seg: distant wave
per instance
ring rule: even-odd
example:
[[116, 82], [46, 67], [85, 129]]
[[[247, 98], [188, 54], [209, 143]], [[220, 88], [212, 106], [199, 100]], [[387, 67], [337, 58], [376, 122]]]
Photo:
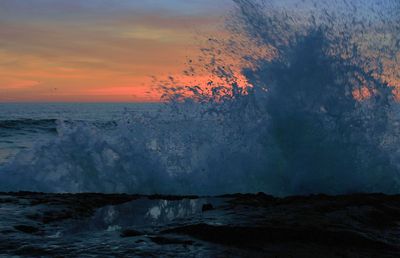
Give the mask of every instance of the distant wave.
[[14, 119], [10, 120], [0, 120], [0, 130], [4, 129], [15, 130], [36, 129], [38, 129], [56, 131], [56, 125], [57, 119]]
[[110, 128], [116, 126], [116, 121], [95, 121], [73, 120], [51, 119], [37, 119], [21, 118], [23, 119], [18, 119], [0, 120], [0, 130], [41, 130], [46, 131], [57, 132], [57, 127], [58, 123], [62, 123], [71, 125], [79, 123], [92, 124], [98, 127], [103, 128]]

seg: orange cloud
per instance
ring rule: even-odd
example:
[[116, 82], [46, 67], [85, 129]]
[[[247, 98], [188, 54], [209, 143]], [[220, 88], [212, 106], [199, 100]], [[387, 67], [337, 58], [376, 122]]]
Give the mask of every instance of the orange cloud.
[[0, 93], [0, 101], [158, 101], [159, 95], [155, 93], [149, 94], [152, 83], [150, 76], [164, 76], [180, 74], [188, 57], [198, 55], [198, 34], [206, 35], [218, 32], [219, 17], [215, 13], [208, 16], [184, 15], [174, 15], [159, 13], [131, 13], [127, 11], [121, 14], [84, 16], [76, 20], [73, 14], [64, 16], [60, 19], [47, 20], [38, 16], [14, 19], [10, 18], [0, 23]]
[[20, 80], [16, 79], [18, 80], [0, 80], [0, 84], [2, 89], [15, 90], [19, 90], [29, 88], [36, 86], [40, 84], [40, 82], [32, 80]]

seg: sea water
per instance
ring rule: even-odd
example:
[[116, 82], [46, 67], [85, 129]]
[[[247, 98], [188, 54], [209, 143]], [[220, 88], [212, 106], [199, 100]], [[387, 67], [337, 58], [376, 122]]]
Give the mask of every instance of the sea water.
[[[261, 1], [235, 0], [236, 7], [226, 21], [230, 39], [210, 39], [199, 60], [190, 64], [184, 74], [195, 76], [198, 69], [207, 71], [226, 83], [209, 82], [205, 85], [180, 85], [171, 77], [168, 84], [160, 85], [164, 103], [150, 112], [146, 111], [149, 106], [117, 104], [64, 104], [45, 106], [3, 105], [1, 111], [5, 126], [1, 129], [3, 163], [0, 167], [0, 191], [21, 190], [56, 192], [125, 192], [134, 193], [201, 194], [209, 195], [237, 192], [264, 192], [276, 195], [285, 195], [319, 193], [334, 194], [361, 192], [400, 193], [400, 100], [399, 96], [400, 38], [400, 3], [396, 0], [334, 0], [311, 0]], [[232, 67], [238, 62], [243, 64], [240, 71], [247, 81], [244, 85], [237, 78]], [[132, 112], [140, 107], [140, 112]]]
[[125, 113], [148, 111], [150, 112], [159, 106], [159, 104], [151, 103], [0, 103], [0, 164], [12, 159], [16, 154], [22, 150], [29, 150], [36, 144], [42, 144], [57, 137], [57, 125], [62, 122], [69, 123], [74, 123], [78, 122], [96, 124], [105, 128], [111, 128], [117, 120], [121, 118]]

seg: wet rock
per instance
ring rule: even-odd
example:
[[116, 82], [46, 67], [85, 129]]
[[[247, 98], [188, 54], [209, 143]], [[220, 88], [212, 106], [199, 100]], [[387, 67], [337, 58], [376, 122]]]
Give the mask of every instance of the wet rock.
[[17, 249], [15, 253], [15, 254], [30, 257], [50, 257], [52, 253], [47, 250], [43, 248], [28, 246], [28, 245], [26, 246], [22, 246]]
[[149, 195], [147, 198], [151, 200], [164, 200], [173, 201], [177, 201], [185, 199], [198, 199], [199, 197], [200, 196], [192, 195], [183, 195], [179, 196], [175, 195], [162, 195], [157, 194], [153, 195]]
[[319, 244], [328, 245], [334, 245], [366, 248], [388, 250], [400, 250], [395, 246], [388, 244], [383, 241], [370, 239], [358, 233], [345, 230], [337, 231], [332, 231], [315, 228], [299, 229], [295, 229], [280, 227], [266, 227], [260, 226], [256, 227], [228, 226], [219, 226], [204, 224], [197, 224], [177, 228], [164, 231], [163, 233], [168, 233], [185, 234], [203, 240], [216, 243], [240, 247], [248, 247], [246, 248], [261, 246], [265, 244], [290, 242]]
[[2, 196], [1, 198], [0, 196], [0, 204], [18, 204], [18, 199], [13, 197], [6, 196]]
[[126, 229], [121, 232], [120, 236], [125, 238], [128, 237], [133, 237], [145, 235], [141, 232], [133, 229]]
[[208, 203], [209, 204], [203, 204], [202, 207], [202, 212], [204, 212], [214, 210], [214, 208], [212, 204]]
[[150, 237], [150, 240], [157, 244], [162, 245], [192, 245], [193, 243], [193, 241], [189, 240], [173, 238], [161, 237], [162, 236], [158, 236], [154, 237]]
[[[210, 257], [359, 257], [400, 257], [400, 195], [366, 194], [357, 194], [337, 196], [318, 195], [277, 198], [262, 193], [256, 194], [238, 194], [215, 197], [201, 198], [197, 201], [187, 200], [198, 198], [193, 196], [165, 196], [161, 195], [143, 196], [137, 195], [75, 194], [54, 194], [21, 192], [1, 194], [3, 201], [0, 217], [0, 256], [11, 256], [15, 255], [77, 257], [83, 253], [94, 256], [157, 256], [185, 257], [189, 256]], [[112, 225], [120, 225], [125, 229], [119, 233], [121, 238], [115, 235], [115, 230], [107, 230]], [[205, 216], [201, 216], [201, 211], [214, 210]], [[41, 237], [45, 231], [48, 237]], [[191, 205], [181, 205], [188, 201]], [[129, 240], [124, 237], [134, 237]], [[93, 224], [87, 223], [93, 220]]]
[[13, 227], [15, 228], [15, 229], [22, 232], [29, 234], [34, 234], [39, 232], [40, 230], [41, 229], [32, 226], [24, 225], [17, 225]]
[[47, 205], [49, 208], [40, 213], [27, 214], [27, 218], [47, 224], [55, 222], [60, 222], [69, 219], [87, 217], [92, 215], [95, 211], [98, 208], [109, 205], [116, 205], [128, 202], [140, 198], [140, 195], [114, 194], [96, 194], [92, 193], [72, 194], [50, 194], [42, 193], [18, 192], [13, 195], [24, 200], [28, 200], [31, 206]]
[[11, 234], [15, 232], [16, 231], [14, 231], [10, 229], [5, 229], [7, 230], [2, 230], [1, 229], [0, 234], [5, 234], [3, 235], [10, 234]]

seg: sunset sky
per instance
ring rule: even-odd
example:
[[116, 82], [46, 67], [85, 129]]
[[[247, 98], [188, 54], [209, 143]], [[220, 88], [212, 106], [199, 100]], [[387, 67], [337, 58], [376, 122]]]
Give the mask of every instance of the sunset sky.
[[125, 0], [0, 0], [0, 102], [61, 102], [141, 101], [157, 101], [157, 96], [148, 92], [151, 88], [151, 76], [159, 77], [178, 74], [183, 70], [185, 61], [191, 56], [196, 56], [202, 39], [219, 32], [225, 15], [232, 5], [229, 0], [149, 0], [143, 1]]

